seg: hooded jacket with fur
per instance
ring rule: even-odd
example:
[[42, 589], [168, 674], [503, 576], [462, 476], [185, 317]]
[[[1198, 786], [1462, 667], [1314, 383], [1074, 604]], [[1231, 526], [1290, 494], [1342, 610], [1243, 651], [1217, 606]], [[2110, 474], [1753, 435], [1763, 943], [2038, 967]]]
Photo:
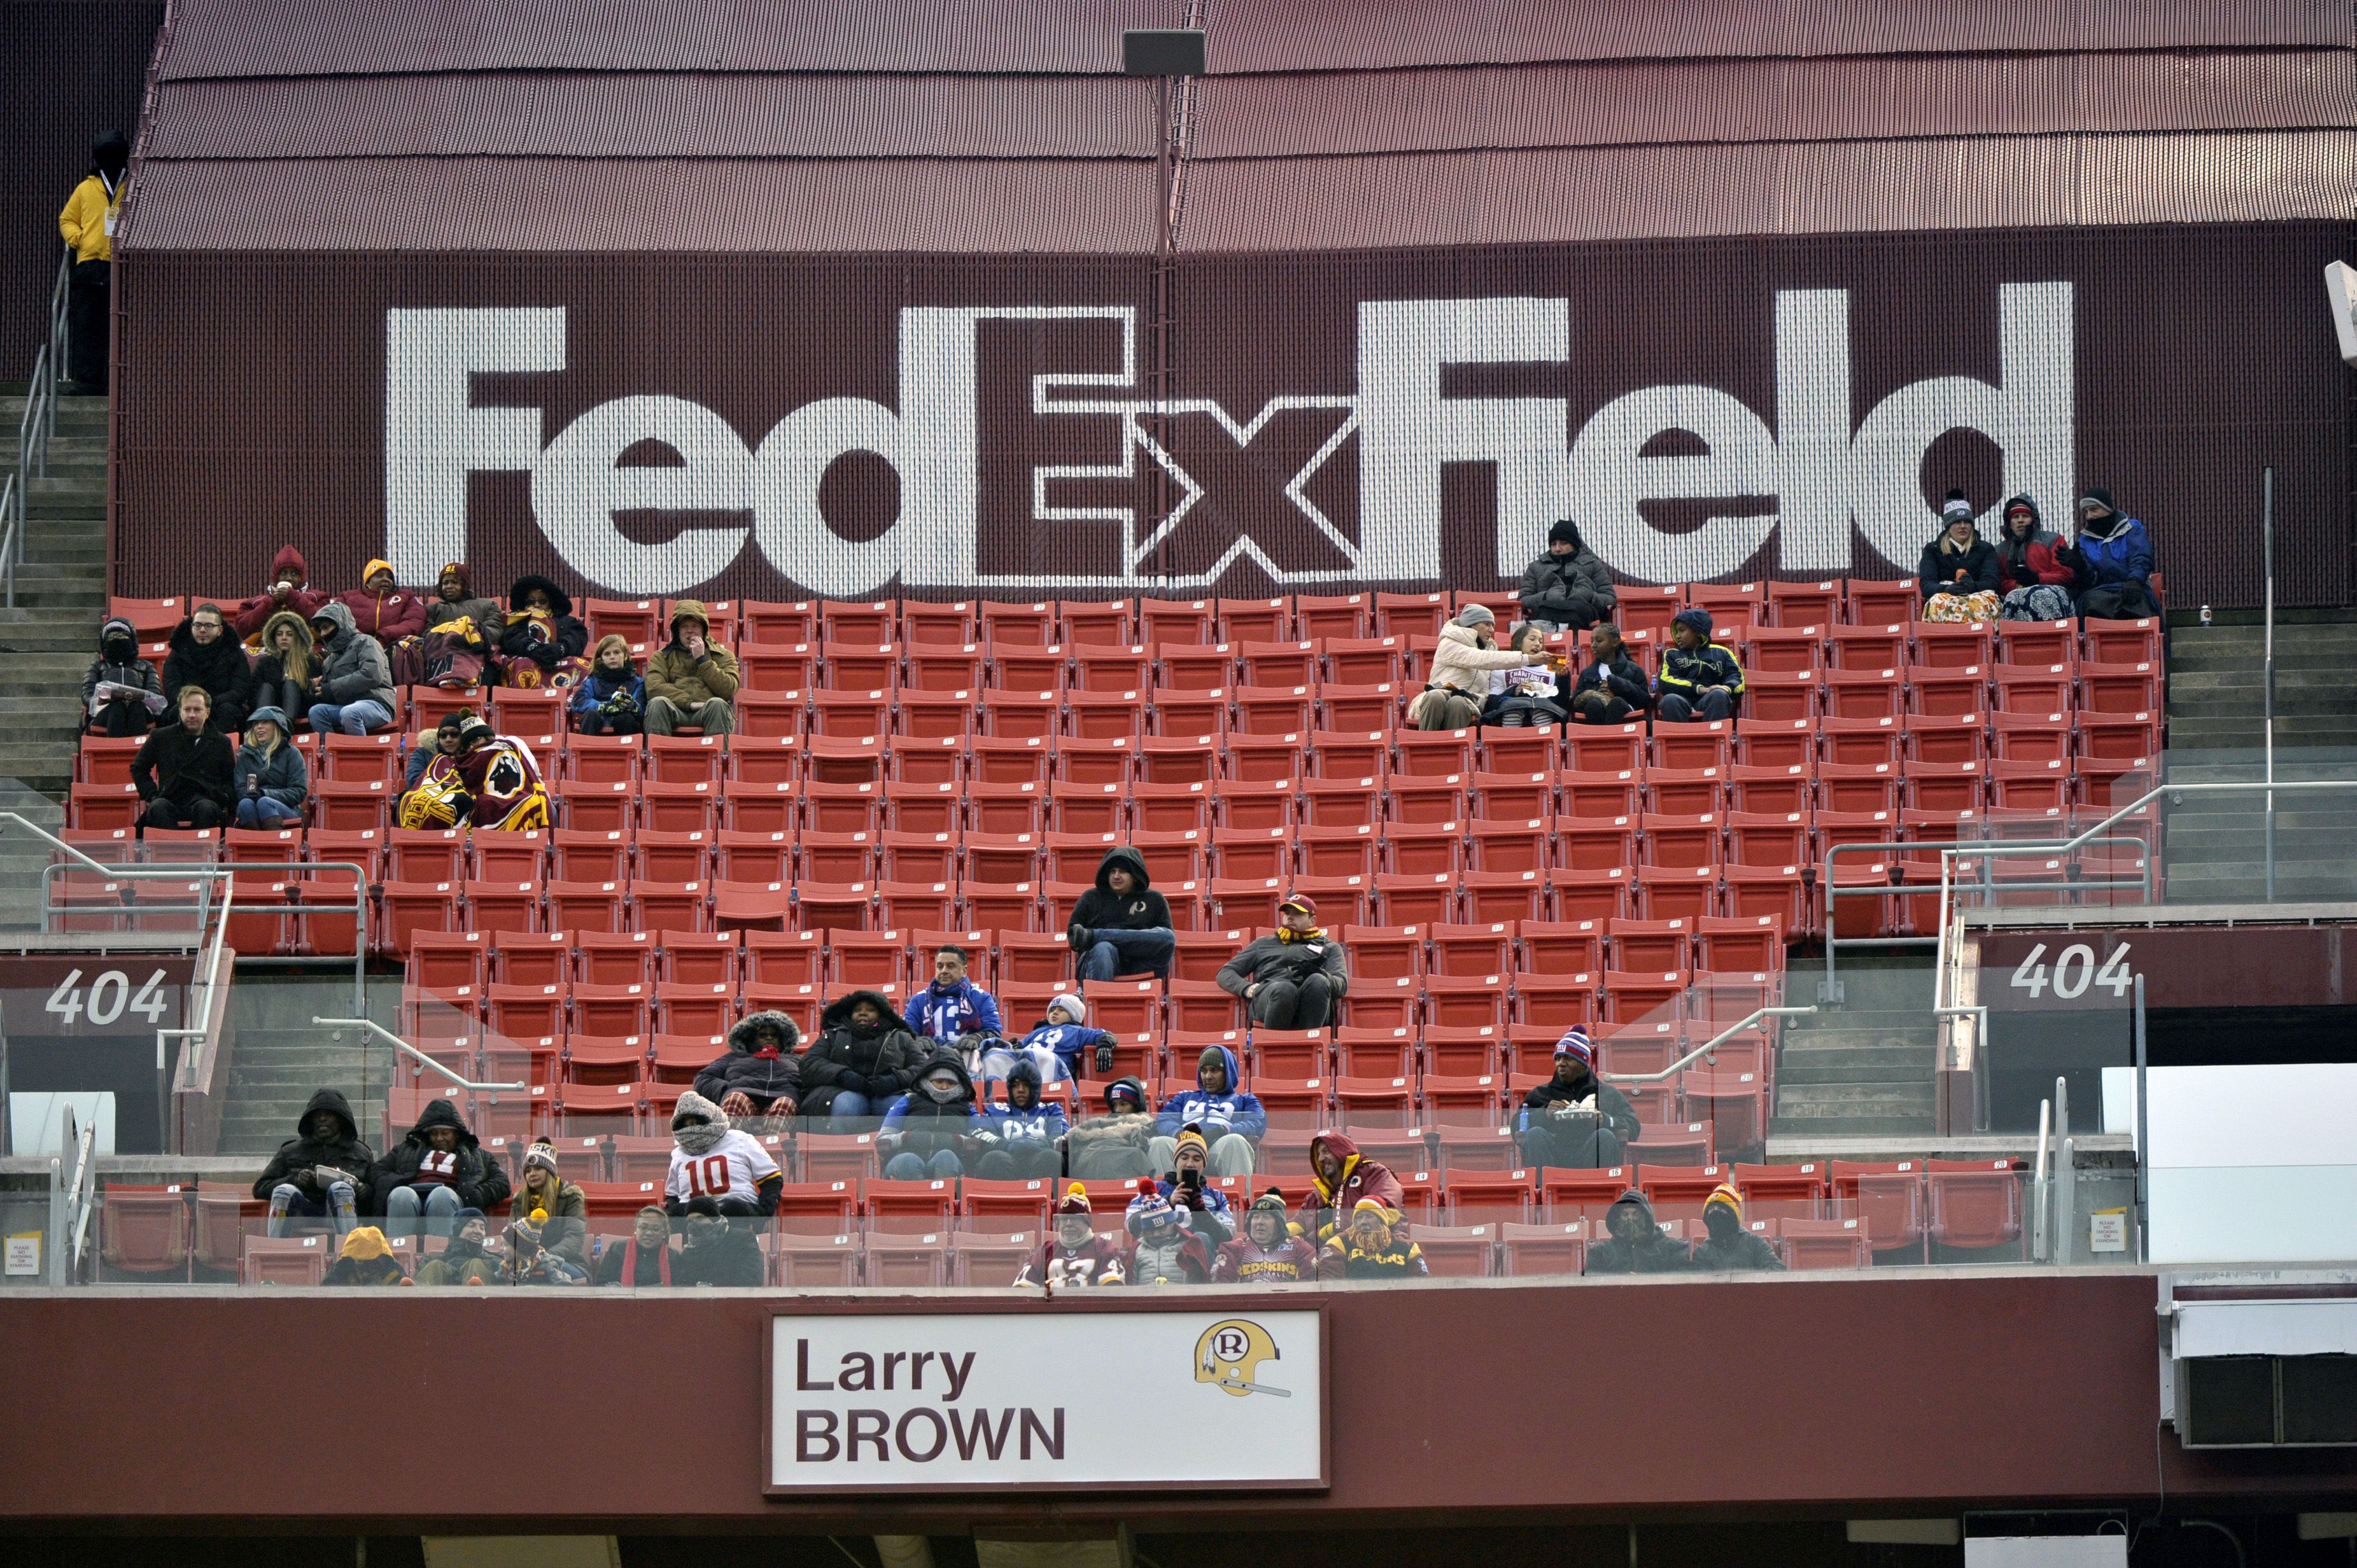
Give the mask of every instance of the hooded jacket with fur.
[[[765, 1011], [750, 1014], [728, 1030], [726, 1052], [695, 1075], [694, 1090], [717, 1104], [733, 1092], [743, 1092], [760, 1108], [781, 1097], [799, 1100], [802, 1085], [801, 1058], [794, 1054], [802, 1039], [794, 1020], [781, 1012]], [[780, 1030], [783, 1044], [774, 1052], [760, 1051], [756, 1036], [765, 1027]]]
[[[825, 1115], [837, 1093], [853, 1091], [866, 1096], [878, 1113], [886, 1102], [908, 1090], [930, 1053], [898, 1016], [889, 999], [872, 990], [855, 991], [829, 1004], [821, 1015], [821, 1032], [800, 1060], [802, 1115]], [[853, 1025], [850, 1015], [854, 1005], [864, 999], [874, 1004], [884, 1021], [871, 1027]]]
[[[1122, 845], [1108, 851], [1099, 863], [1092, 889], [1076, 900], [1068, 927], [1068, 943], [1075, 952], [1084, 952], [1090, 944], [1085, 933], [1097, 929], [1171, 929], [1172, 921], [1167, 900], [1151, 887], [1151, 879], [1142, 854], [1133, 847]], [[1116, 867], [1128, 870], [1135, 885], [1127, 895], [1115, 895], [1110, 886], [1109, 873]]]
[[458, 1135], [447, 1177], [434, 1184], [452, 1186], [462, 1207], [489, 1211], [510, 1197], [511, 1185], [504, 1164], [487, 1155], [448, 1099], [438, 1099], [428, 1101], [406, 1137], [378, 1162], [371, 1176], [372, 1213], [384, 1213], [383, 1205], [394, 1187], [418, 1184], [423, 1164], [433, 1152], [426, 1135], [436, 1127], [453, 1130]]
[[[589, 645], [586, 624], [573, 614], [572, 599], [551, 579], [540, 575], [527, 575], [512, 584], [505, 625], [497, 642], [501, 653], [511, 659], [529, 659], [544, 672], [554, 670], [563, 660], [582, 657]], [[528, 596], [535, 589], [547, 595], [551, 607], [545, 613], [535, 613], [528, 607]]]
[[333, 623], [338, 630], [318, 656], [320, 686], [317, 701], [337, 706], [372, 700], [397, 715], [401, 705], [393, 684], [391, 670], [384, 648], [373, 639], [358, 634], [350, 607], [334, 600], [322, 606], [315, 618], [324, 618]]
[[203, 687], [212, 696], [215, 719], [235, 728], [250, 703], [253, 669], [245, 650], [226, 629], [210, 644], [200, 644], [194, 639], [192, 617], [182, 621], [172, 635], [162, 674], [162, 686], [169, 703], [176, 704], [179, 690], [191, 683]]
[[[888, 1141], [890, 1154], [911, 1153], [924, 1159], [943, 1151], [963, 1155], [974, 1134], [988, 1131], [970, 1074], [955, 1056], [944, 1054], [928, 1059], [912, 1086], [891, 1103], [884, 1117], [878, 1140], [879, 1149]], [[923, 1084], [923, 1078], [941, 1071], [951, 1071], [958, 1080], [955, 1095], [948, 1101], [936, 1101]]]
[[[377, 1161], [371, 1149], [358, 1137], [356, 1122], [345, 1096], [332, 1089], [321, 1089], [311, 1097], [297, 1122], [296, 1136], [283, 1144], [253, 1184], [253, 1194], [257, 1200], [268, 1200], [278, 1185], [288, 1182], [315, 1201], [322, 1197], [312, 1173], [318, 1167], [334, 1168], [349, 1176], [355, 1190], [355, 1204], [362, 1213], [370, 1212], [369, 1176]], [[314, 1137], [307, 1129], [314, 1113], [327, 1112], [335, 1121], [335, 1130], [327, 1137]]]

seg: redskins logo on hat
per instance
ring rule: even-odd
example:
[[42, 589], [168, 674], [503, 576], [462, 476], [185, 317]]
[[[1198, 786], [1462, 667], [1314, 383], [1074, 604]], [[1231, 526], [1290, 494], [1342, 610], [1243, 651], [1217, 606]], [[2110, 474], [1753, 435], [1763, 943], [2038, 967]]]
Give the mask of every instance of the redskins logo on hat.
[[1195, 1381], [1214, 1385], [1232, 1396], [1241, 1398], [1255, 1392], [1290, 1398], [1290, 1391], [1259, 1381], [1261, 1364], [1282, 1358], [1266, 1328], [1251, 1320], [1231, 1319], [1213, 1324], [1199, 1339], [1195, 1353]]

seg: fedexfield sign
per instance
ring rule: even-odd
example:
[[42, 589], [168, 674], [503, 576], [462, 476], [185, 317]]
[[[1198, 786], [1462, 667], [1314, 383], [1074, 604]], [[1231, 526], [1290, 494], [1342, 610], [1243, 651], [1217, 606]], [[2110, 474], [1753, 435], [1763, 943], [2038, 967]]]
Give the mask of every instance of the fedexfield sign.
[[1323, 1316], [1316, 1310], [1215, 1312], [1135, 1310], [1046, 1313], [888, 1314], [772, 1318], [766, 1490], [774, 1495], [873, 1490], [946, 1490], [1013, 1484], [1030, 1489], [1066, 1487], [1318, 1488], [1328, 1485]]
[[[1783, 576], [1835, 575], [1855, 568], [1856, 536], [1889, 565], [1910, 570], [1938, 522], [1925, 498], [1925, 455], [1953, 431], [1976, 432], [2000, 453], [2002, 493], [2029, 492], [2050, 521], [2072, 515], [2074, 444], [2073, 284], [2007, 282], [1996, 290], [1996, 377], [1930, 375], [1854, 408], [1850, 290], [1777, 289], [1772, 302], [1772, 406], [1696, 381], [1642, 386], [1586, 409], [1563, 397], [1451, 391], [1465, 372], [1569, 366], [1576, 327], [1569, 298], [1512, 295], [1358, 301], [1355, 392], [1259, 389], [1257, 406], [1150, 393], [1140, 372], [1140, 311], [1127, 305], [909, 306], [898, 310], [897, 403], [838, 394], [772, 410], [748, 430], [696, 399], [640, 391], [597, 402], [551, 432], [533, 394], [478, 397], [476, 377], [529, 387], [568, 371], [570, 323], [565, 306], [392, 308], [384, 313], [383, 467], [387, 554], [401, 582], [432, 583], [442, 563], [468, 555], [471, 477], [527, 474], [532, 517], [563, 563], [593, 585], [627, 596], [677, 594], [725, 577], [750, 546], [778, 575], [818, 596], [859, 598], [898, 585], [977, 593], [1208, 588], [1241, 561], [1285, 585], [1442, 583], [1444, 471], [1476, 465], [1493, 476], [1494, 572], [1514, 577], [1558, 518], [1574, 517], [1608, 564], [1641, 582], [1702, 581], [1761, 555]], [[898, 483], [898, 514], [865, 537], [850, 538], [825, 515], [821, 486], [838, 461], [859, 454], [888, 466]], [[1008, 324], [1097, 328], [1079, 361], [1009, 382], [993, 329]], [[986, 481], [1012, 454], [1029, 491], [1022, 522], [1042, 544], [1015, 562], [988, 560]], [[1321, 501], [1330, 465], [1355, 469], [1354, 525], [1345, 528]], [[1700, 517], [1657, 528], [1644, 510], [1663, 502], [1699, 505]], [[1093, 452], [1094, 461], [1021, 461], [1062, 447]], [[655, 538], [622, 519], [684, 519]], [[1153, 496], [1089, 493], [1146, 478]], [[1189, 548], [1213, 518], [1214, 550]]]

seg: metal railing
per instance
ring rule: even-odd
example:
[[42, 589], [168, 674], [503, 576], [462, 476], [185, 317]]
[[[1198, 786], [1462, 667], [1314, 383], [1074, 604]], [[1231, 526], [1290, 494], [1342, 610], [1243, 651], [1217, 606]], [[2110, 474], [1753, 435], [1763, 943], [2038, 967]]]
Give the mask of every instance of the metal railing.
[[318, 1027], [357, 1028], [388, 1044], [466, 1092], [486, 1092], [494, 1105], [500, 1092], [529, 1091], [529, 1082], [476, 1082], [469, 1079], [372, 1020], [358, 1017], [313, 1016], [312, 1023]]
[[1646, 1084], [1668, 1081], [1705, 1057], [1715, 1059], [1718, 1047], [1760, 1022], [1770, 1017], [1792, 1017], [1813, 1015], [1819, 1010], [1814, 1006], [1765, 1006], [1756, 1010], [1740, 1021], [1727, 1027], [1664, 1069], [1646, 1074], [1626, 1074], [1599, 1072], [1596, 1075], [1604, 1082]]
[[[52, 1190], [59, 1195], [51, 1267], [52, 1283], [62, 1284], [79, 1283], [81, 1278], [91, 1216], [95, 1205], [96, 1160], [95, 1156], [96, 1118], [82, 1127], [71, 1104], [61, 1107], [64, 1147], [73, 1157], [71, 1176]], [[52, 1161], [53, 1181], [64, 1174], [61, 1162]]]
[[46, 478], [48, 444], [55, 432], [59, 380], [70, 339], [68, 300], [71, 261], [70, 255], [61, 258], [50, 302], [48, 340], [38, 350], [27, 385], [18, 426], [15, 471], [0, 489], [0, 594], [7, 608], [16, 608], [18, 568], [25, 557], [28, 531], [27, 510], [34, 477]]

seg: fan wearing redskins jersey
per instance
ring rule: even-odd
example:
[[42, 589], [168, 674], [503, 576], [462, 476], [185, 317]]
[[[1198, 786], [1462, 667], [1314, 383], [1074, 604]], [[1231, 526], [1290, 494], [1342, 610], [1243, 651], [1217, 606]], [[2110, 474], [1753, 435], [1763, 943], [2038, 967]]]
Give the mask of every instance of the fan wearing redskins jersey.
[[1076, 1182], [1055, 1205], [1052, 1233], [1013, 1282], [1017, 1285], [1045, 1285], [1049, 1290], [1125, 1284], [1124, 1249], [1116, 1240], [1096, 1234], [1092, 1224], [1092, 1207], [1084, 1188]]
[[536, 758], [520, 738], [498, 735], [490, 725], [478, 720], [463, 728], [456, 770], [463, 793], [455, 803], [460, 819], [481, 830], [521, 831], [548, 828], [551, 817], [548, 794]]

